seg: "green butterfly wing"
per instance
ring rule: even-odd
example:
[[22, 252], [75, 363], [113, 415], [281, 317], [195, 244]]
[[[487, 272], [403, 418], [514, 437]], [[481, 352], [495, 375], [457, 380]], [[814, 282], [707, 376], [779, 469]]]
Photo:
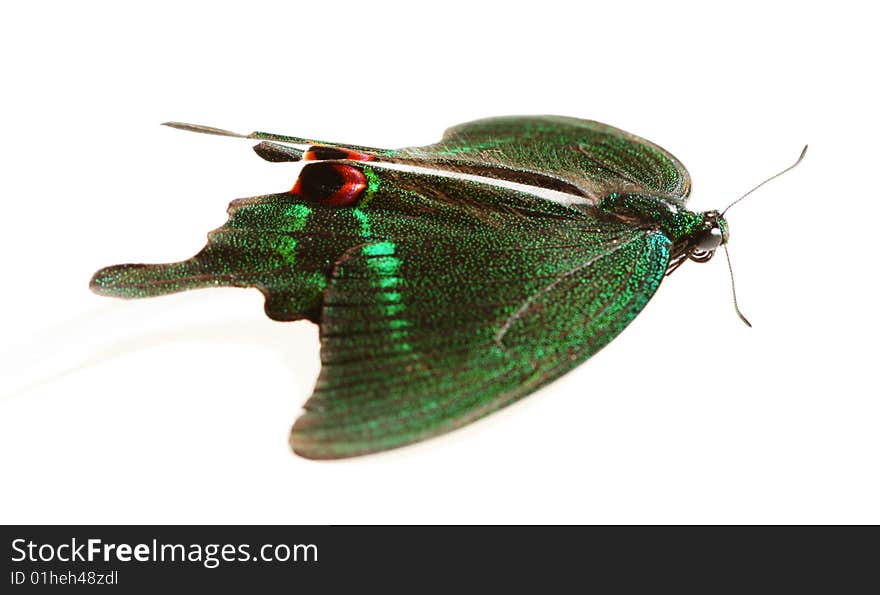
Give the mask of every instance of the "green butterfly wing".
[[559, 116], [509, 116], [480, 120], [458, 125], [447, 130], [440, 142], [429, 146], [403, 149], [390, 153], [394, 158], [464, 172], [474, 172], [539, 186], [555, 188], [593, 198], [600, 198], [612, 192], [650, 193], [660, 197], [686, 200], [691, 188], [690, 176], [682, 163], [666, 150], [651, 142], [622, 130], [598, 122]]
[[[348, 457], [398, 447], [455, 429], [513, 402], [578, 365], [611, 341], [641, 310], [660, 284], [669, 263], [671, 242], [657, 227], [614, 216], [600, 209], [601, 199], [616, 191], [646, 192], [683, 201], [690, 187], [688, 174], [676, 159], [650, 142], [597, 122], [549, 116], [498, 118], [453, 127], [436, 145], [391, 151], [351, 145], [333, 145], [358, 152], [361, 157], [308, 163], [306, 169], [335, 164], [358, 169], [369, 183], [356, 204], [342, 208], [290, 192], [233, 201], [226, 225], [210, 233], [207, 247], [187, 261], [161, 265], [124, 264], [97, 271], [91, 285], [97, 293], [132, 299], [211, 286], [256, 287], [265, 295], [266, 313], [275, 320], [309, 319], [320, 324], [322, 369], [315, 391], [291, 432], [293, 450], [311, 459]], [[254, 132], [258, 154], [271, 161], [296, 161], [307, 152], [275, 143], [325, 144], [317, 141]], [[585, 200], [555, 202], [516, 185], [493, 183], [492, 178], [562, 191]], [[435, 168], [436, 174], [393, 169], [401, 164]], [[480, 176], [483, 180], [445, 175], [442, 170]], [[217, 129], [176, 125], [217, 135]]]
[[[578, 365], [614, 338], [640, 311], [659, 285], [667, 266], [669, 241], [664, 235], [604, 217], [592, 208], [556, 205], [519, 191], [468, 181], [383, 170], [378, 188], [360, 214], [366, 236], [336, 261], [325, 292], [321, 320], [321, 372], [314, 393], [292, 431], [291, 444], [296, 453], [311, 458], [347, 457], [398, 447], [452, 430], [508, 405]], [[428, 211], [412, 221], [401, 214], [420, 207]]]
[[320, 323], [322, 370], [316, 387], [290, 437], [295, 452], [310, 458], [348, 457], [392, 448], [450, 431], [517, 400], [579, 364], [615, 337], [641, 310], [662, 280], [669, 258], [669, 241], [664, 234], [607, 217], [590, 205], [560, 205], [524, 192], [486, 183], [363, 166], [371, 179], [367, 196], [354, 208], [329, 208], [286, 193], [233, 201], [228, 222], [210, 234], [208, 246], [188, 261], [162, 265], [120, 265], [98, 271], [91, 284], [97, 292], [120, 297], [144, 297], [195, 288], [225, 285], [259, 288], [266, 296], [266, 313], [279, 321], [306, 317]]

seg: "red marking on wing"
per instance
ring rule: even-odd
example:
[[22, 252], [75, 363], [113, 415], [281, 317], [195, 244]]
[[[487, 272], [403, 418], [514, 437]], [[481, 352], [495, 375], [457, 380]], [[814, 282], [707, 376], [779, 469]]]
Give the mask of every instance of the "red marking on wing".
[[344, 159], [358, 161], [372, 161], [377, 158], [371, 154], [336, 147], [320, 146], [312, 146], [303, 154], [303, 160], [309, 161], [332, 160], [340, 160]]
[[365, 153], [353, 151], [348, 151], [347, 159], [359, 161], [371, 161], [375, 160], [375, 156]]
[[[366, 176], [360, 169], [350, 165], [335, 163], [328, 163], [320, 165], [307, 166], [321, 168], [316, 175], [310, 176], [301, 174], [289, 193], [326, 205], [337, 207], [344, 207], [354, 204], [367, 187], [368, 183]], [[329, 176], [330, 172], [326, 168], [334, 172]]]
[[335, 206], [347, 206], [355, 202], [367, 187], [368, 183], [365, 174], [358, 169], [349, 165], [334, 164], [334, 168], [342, 175], [344, 182], [341, 188], [334, 194], [325, 200], [326, 203]]

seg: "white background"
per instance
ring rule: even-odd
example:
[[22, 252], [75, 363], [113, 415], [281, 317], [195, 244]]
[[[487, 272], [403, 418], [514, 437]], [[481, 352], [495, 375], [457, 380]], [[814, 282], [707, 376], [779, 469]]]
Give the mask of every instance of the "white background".
[[[332, 2], [154, 3], [137, 10], [122, 2], [8, 2], [0, 12], [2, 269], [0, 421], [0, 523], [40, 523], [475, 523], [880, 523], [880, 406], [877, 385], [877, 66], [876, 17], [843, 1], [818, 10], [810, 3], [588, 3], [544, 1], [537, 4]], [[166, 262], [187, 258], [203, 246], [206, 232], [222, 224], [230, 199], [290, 188], [296, 166], [260, 161], [244, 141], [190, 134], [157, 126], [165, 120], [191, 121], [242, 131], [261, 130], [385, 147], [433, 143], [448, 125], [490, 115], [552, 113], [602, 120], [657, 142], [685, 162], [694, 179], [693, 208], [720, 208], [812, 146], [803, 166], [757, 193], [729, 214], [741, 305], [756, 327], [748, 330], [734, 315], [724, 259], [680, 268], [624, 334], [577, 371], [518, 404], [454, 434], [386, 454], [333, 463], [305, 461], [288, 451], [287, 434], [318, 372], [317, 330], [306, 322], [281, 324], [265, 319], [257, 290], [208, 290], [132, 303], [93, 296], [86, 286], [94, 269], [121, 262]]]

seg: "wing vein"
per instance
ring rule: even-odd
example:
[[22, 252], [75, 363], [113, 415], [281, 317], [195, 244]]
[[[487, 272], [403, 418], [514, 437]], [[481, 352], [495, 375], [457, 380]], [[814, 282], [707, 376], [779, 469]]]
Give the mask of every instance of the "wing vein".
[[494, 341], [500, 348], [504, 349], [503, 342], [503, 338], [507, 333], [511, 326], [525, 314], [539, 297], [551, 291], [563, 281], [572, 276], [589, 267], [596, 262], [614, 253], [630, 243], [628, 242], [616, 243], [612, 248], [592, 257], [586, 261], [575, 267], [566, 271], [560, 275], [552, 282], [525, 300], [512, 315], [507, 318], [495, 336]]

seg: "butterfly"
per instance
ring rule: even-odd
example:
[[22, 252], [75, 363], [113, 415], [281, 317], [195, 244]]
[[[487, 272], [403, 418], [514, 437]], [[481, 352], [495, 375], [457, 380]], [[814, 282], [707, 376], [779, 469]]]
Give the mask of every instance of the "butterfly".
[[187, 261], [168, 264], [122, 264], [97, 271], [90, 287], [101, 295], [136, 299], [205, 287], [227, 286], [257, 288], [265, 295], [265, 314], [277, 321], [307, 319], [319, 325], [322, 367], [314, 391], [291, 430], [290, 445], [301, 456], [316, 459], [351, 457], [403, 446], [454, 430], [515, 402], [578, 366], [614, 339], [647, 304], [664, 278], [686, 261], [706, 262], [729, 239], [727, 222], [719, 211], [695, 212], [685, 208], [692, 182], [684, 166], [666, 150], [632, 134], [599, 122], [556, 116], [486, 118], [450, 128], [436, 145], [389, 150], [258, 132], [243, 135], [208, 127], [168, 122], [181, 129], [260, 140], [253, 150], [268, 162], [305, 162], [290, 191], [232, 201], [226, 224], [210, 233], [205, 248]]

